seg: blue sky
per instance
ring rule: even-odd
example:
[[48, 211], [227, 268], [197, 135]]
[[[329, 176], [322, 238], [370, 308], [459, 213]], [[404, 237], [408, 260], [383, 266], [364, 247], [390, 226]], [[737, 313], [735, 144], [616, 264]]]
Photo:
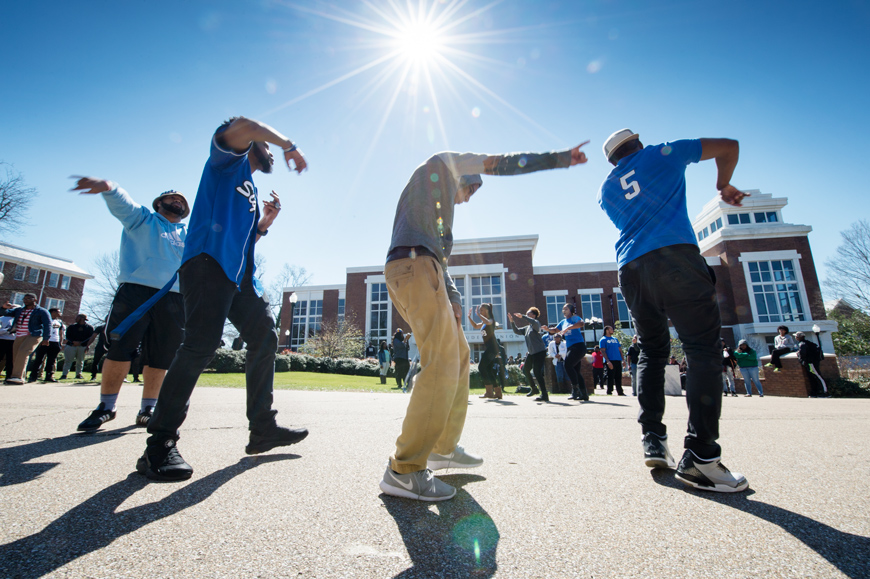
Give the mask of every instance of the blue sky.
[[[269, 123], [298, 143], [311, 167], [299, 177], [278, 166], [273, 175], [255, 177], [262, 196], [272, 188], [281, 194], [285, 209], [257, 250], [266, 256], [266, 280], [285, 262], [308, 268], [315, 284], [344, 283], [346, 267], [381, 264], [388, 246], [396, 201], [413, 168], [440, 149], [492, 153], [562, 149], [589, 139], [587, 166], [517, 177], [485, 177], [482, 191], [458, 210], [453, 230], [458, 238], [540, 234], [535, 265], [614, 261], [616, 232], [594, 200], [608, 169], [600, 145], [613, 130], [631, 126], [647, 144], [692, 137], [732, 137], [741, 142], [741, 158], [733, 179], [735, 186], [789, 197], [785, 220], [814, 226], [810, 239], [821, 278], [840, 240], [839, 232], [868, 215], [866, 168], [870, 83], [870, 5], [866, 2], [616, 1], [425, 0], [424, 5], [436, 15], [455, 8], [436, 55], [415, 64], [404, 55], [383, 31], [398, 31], [396, 14], [417, 10], [418, 2], [380, 0], [309, 2], [16, 2], [0, 7], [0, 43], [4, 62], [0, 98], [0, 160], [12, 163], [39, 192], [31, 212], [32, 226], [4, 241], [73, 259], [87, 269], [97, 254], [117, 249], [121, 229], [99, 198], [69, 193], [71, 174], [115, 179], [143, 204], [170, 187], [194, 197], [213, 130], [226, 117], [241, 114]], [[715, 195], [715, 166], [709, 162], [690, 167], [688, 174], [690, 217]]]

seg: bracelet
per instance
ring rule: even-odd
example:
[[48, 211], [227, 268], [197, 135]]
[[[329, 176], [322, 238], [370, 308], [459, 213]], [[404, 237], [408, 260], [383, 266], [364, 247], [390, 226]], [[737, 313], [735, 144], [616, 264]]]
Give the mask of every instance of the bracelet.
[[268, 229], [264, 231], [257, 229], [257, 231], [258, 235], [262, 236], [266, 236], [268, 233]]
[[283, 152], [287, 153], [288, 152], [292, 152], [297, 150], [297, 145], [295, 144], [290, 145], [292, 146], [283, 149]]

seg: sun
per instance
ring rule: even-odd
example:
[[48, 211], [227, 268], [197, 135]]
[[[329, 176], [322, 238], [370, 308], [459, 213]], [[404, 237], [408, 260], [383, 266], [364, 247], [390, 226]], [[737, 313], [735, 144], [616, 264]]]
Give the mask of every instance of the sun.
[[398, 30], [395, 36], [395, 47], [406, 61], [416, 64], [427, 64], [434, 60], [439, 54], [444, 45], [445, 38], [436, 27], [424, 22], [407, 25]]

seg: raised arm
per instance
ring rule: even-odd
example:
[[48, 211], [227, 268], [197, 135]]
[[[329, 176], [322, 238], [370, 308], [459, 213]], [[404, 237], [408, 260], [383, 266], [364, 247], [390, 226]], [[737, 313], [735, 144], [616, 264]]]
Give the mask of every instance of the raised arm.
[[475, 322], [472, 316], [472, 312], [470, 308], [467, 315], [469, 321], [474, 328], [475, 329], [480, 329], [483, 325], [483, 323], [479, 323]]
[[[237, 152], [245, 151], [249, 148], [252, 142], [265, 142], [273, 144], [283, 149], [285, 161], [289, 169], [300, 173], [306, 168], [307, 164], [304, 157], [291, 140], [270, 126], [255, 120], [243, 117], [239, 117], [232, 122], [220, 136], [221, 144], [226, 146]], [[289, 163], [292, 159], [295, 164], [295, 168]]]
[[736, 140], [721, 138], [714, 139], [701, 138], [702, 149], [701, 160], [715, 159], [718, 171], [716, 187], [722, 199], [727, 203], [734, 206], [742, 206], [741, 202], [748, 194], [737, 189], [730, 184], [731, 179], [739, 158], [739, 144]]

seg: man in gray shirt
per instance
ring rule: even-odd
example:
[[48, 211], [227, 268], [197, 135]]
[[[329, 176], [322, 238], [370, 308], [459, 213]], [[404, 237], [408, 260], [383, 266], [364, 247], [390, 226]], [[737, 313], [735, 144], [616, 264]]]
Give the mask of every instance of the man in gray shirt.
[[[540, 333], [541, 325], [539, 321], [540, 311], [535, 307], [531, 307], [525, 315], [517, 313], [511, 314], [511, 325], [514, 333], [524, 336], [527, 349], [527, 354], [523, 366], [523, 372], [531, 388], [526, 397], [537, 395], [539, 391], [532, 376], [532, 369], [540, 387], [540, 396], [534, 401], [548, 402], [549, 400], [544, 378], [544, 366], [547, 355], [547, 347], [544, 343]], [[517, 321], [526, 326], [521, 330], [517, 325]]]
[[440, 501], [452, 498], [457, 490], [434, 477], [432, 471], [447, 468], [469, 468], [481, 466], [483, 459], [467, 452], [458, 444], [464, 425], [468, 402], [470, 351], [461, 324], [461, 295], [449, 275], [447, 266], [453, 243], [452, 226], [455, 206], [467, 202], [482, 184], [480, 173], [491, 175], [515, 175], [585, 163], [587, 159], [581, 148], [585, 144], [560, 152], [494, 155], [442, 152], [431, 157], [414, 171], [399, 199], [385, 272], [389, 295], [398, 312], [409, 324], [416, 338], [421, 363], [399, 438], [379, 488], [386, 494], [426, 501]]

